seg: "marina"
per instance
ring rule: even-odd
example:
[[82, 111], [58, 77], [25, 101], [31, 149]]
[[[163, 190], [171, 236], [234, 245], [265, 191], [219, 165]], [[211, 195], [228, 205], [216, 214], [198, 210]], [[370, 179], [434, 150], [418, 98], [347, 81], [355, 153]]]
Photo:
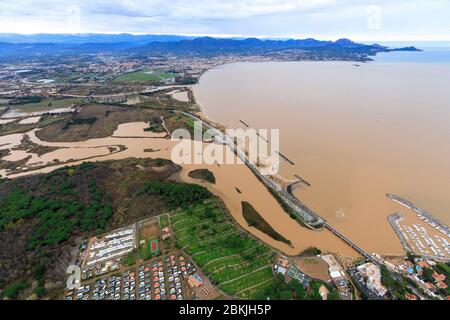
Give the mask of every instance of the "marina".
[[406, 252], [411, 252], [424, 258], [431, 259], [435, 259], [445, 261], [450, 261], [450, 247], [448, 237], [442, 236], [428, 225], [424, 225], [420, 223], [415, 223], [403, 215], [398, 213], [396, 213], [389, 216], [388, 220], [401, 242]]
[[386, 194], [386, 197], [412, 210], [416, 213], [419, 219], [423, 221], [446, 236], [450, 238], [450, 228], [438, 219], [434, 217], [429, 213], [422, 209], [418, 207], [411, 202], [398, 196], [391, 194]]

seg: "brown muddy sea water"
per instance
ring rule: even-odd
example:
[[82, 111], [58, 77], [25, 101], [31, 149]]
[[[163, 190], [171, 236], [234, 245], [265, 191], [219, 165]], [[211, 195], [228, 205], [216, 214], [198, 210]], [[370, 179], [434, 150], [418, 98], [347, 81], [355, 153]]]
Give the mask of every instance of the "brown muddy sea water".
[[[211, 120], [233, 127], [242, 127], [241, 119], [254, 128], [280, 128], [280, 151], [296, 164], [294, 166], [282, 161], [280, 174], [290, 179], [296, 174], [311, 183], [311, 187], [299, 187], [294, 190], [295, 195], [367, 251], [394, 255], [404, 253], [401, 244], [387, 221], [387, 216], [395, 212], [412, 214], [410, 210], [387, 199], [385, 193], [394, 193], [411, 201], [449, 225], [450, 217], [450, 64], [380, 63], [368, 63], [357, 66], [349, 62], [269, 62], [265, 63], [239, 63], [227, 65], [206, 72], [194, 88], [194, 94], [203, 111]], [[301, 243], [304, 233], [288, 231], [286, 226], [286, 233]], [[320, 244], [326, 247], [333, 246], [337, 240], [323, 237]], [[268, 207], [264, 215], [274, 215]]]

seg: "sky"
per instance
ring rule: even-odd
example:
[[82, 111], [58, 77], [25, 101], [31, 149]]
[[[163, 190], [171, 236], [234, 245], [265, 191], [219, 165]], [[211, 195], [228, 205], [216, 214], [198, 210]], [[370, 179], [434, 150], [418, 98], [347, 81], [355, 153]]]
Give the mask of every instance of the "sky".
[[312, 37], [320, 39], [333, 40], [344, 37], [360, 41], [450, 41], [450, 0], [211, 0], [56, 0], [0, 0], [0, 33], [119, 33], [200, 35], [287, 38], [303, 38]]

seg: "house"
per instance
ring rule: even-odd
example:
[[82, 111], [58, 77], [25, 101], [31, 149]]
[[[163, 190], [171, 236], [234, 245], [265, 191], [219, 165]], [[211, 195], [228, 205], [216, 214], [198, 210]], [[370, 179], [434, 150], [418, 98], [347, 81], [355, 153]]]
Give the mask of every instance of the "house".
[[319, 293], [322, 298], [322, 300], [327, 300], [328, 294], [329, 294], [329, 290], [327, 289], [325, 285], [321, 285], [318, 292], [319, 292]]
[[423, 285], [424, 288], [432, 292], [434, 292], [436, 289], [436, 287], [432, 284], [428, 282], [425, 282]]
[[447, 286], [444, 282], [440, 281], [439, 280], [436, 284], [437, 287], [441, 289], [446, 289], [447, 287]]
[[419, 267], [420, 266], [423, 270], [423, 268], [430, 268], [430, 265], [425, 261], [422, 260], [417, 263]]
[[276, 268], [277, 273], [279, 273], [283, 275], [287, 274], [286, 273], [287, 269], [281, 266], [277, 266], [277, 270]]
[[343, 293], [348, 292], [349, 289], [348, 282], [347, 278], [344, 271], [342, 267], [336, 259], [334, 255], [328, 254], [330, 255], [322, 255], [321, 258], [327, 263], [329, 267], [328, 269], [330, 277], [340, 292]]
[[161, 240], [165, 240], [171, 237], [172, 236], [169, 228], [168, 227], [164, 227], [166, 228], [162, 229]]
[[202, 286], [204, 283], [203, 279], [196, 273], [188, 277], [188, 283], [191, 288], [196, 288]]
[[417, 300], [417, 297], [416, 296], [412, 294], [406, 293], [405, 296], [406, 299], [409, 300]]
[[432, 274], [434, 275], [432, 275], [436, 282], [443, 281], [445, 281], [446, 277], [445, 275], [437, 273], [436, 271], [435, 273]]
[[281, 256], [278, 256], [277, 260], [277, 264], [282, 267], [286, 269], [288, 268], [289, 264], [289, 263], [288, 259], [284, 256], [280, 255]]

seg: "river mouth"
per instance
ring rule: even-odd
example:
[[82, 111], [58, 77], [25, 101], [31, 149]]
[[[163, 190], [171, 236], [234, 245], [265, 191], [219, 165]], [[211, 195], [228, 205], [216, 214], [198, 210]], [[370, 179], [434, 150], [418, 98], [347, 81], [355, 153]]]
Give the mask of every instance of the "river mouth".
[[386, 219], [394, 211], [413, 216], [410, 211], [386, 198], [386, 193], [395, 193], [416, 203], [446, 223], [450, 222], [450, 203], [447, 196], [450, 184], [450, 92], [445, 88], [450, 81], [450, 64], [391, 63], [368, 63], [357, 66], [347, 62], [266, 62], [261, 63], [237, 63], [210, 70], [201, 77], [200, 83], [193, 88], [195, 96], [205, 114], [213, 120], [231, 127], [242, 127], [241, 119], [252, 127], [280, 129], [280, 149], [295, 165], [281, 162], [281, 174], [290, 180], [296, 173], [312, 185], [296, 187], [293, 192], [303, 202], [369, 252], [398, 255], [404, 252], [396, 235]]
[[[288, 215], [268, 190], [257, 178], [246, 165], [237, 159], [234, 163], [221, 165], [213, 164], [182, 164], [182, 170], [173, 178], [181, 181], [203, 185], [223, 200], [230, 213], [236, 221], [243, 228], [264, 242], [288, 255], [295, 255], [312, 246], [320, 248], [324, 251], [339, 253], [343, 258], [347, 257], [349, 262], [358, 256], [357, 252], [352, 249], [328, 231], [313, 231], [302, 226]], [[44, 147], [59, 148], [38, 158], [35, 154], [29, 161], [33, 163], [39, 161], [43, 168], [35, 168], [31, 165], [28, 171], [8, 175], [9, 179], [32, 174], [45, 173], [67, 165], [76, 165], [86, 161], [99, 161], [123, 159], [132, 157], [141, 158], [157, 158], [172, 159], [172, 149], [178, 142], [163, 137], [161, 133], [153, 133], [142, 131], [149, 125], [144, 122], [122, 123], [110, 137], [74, 142], [48, 142], [40, 140], [33, 130], [23, 134], [18, 134], [0, 137], [6, 141], [10, 141], [9, 145], [0, 148], [13, 148], [20, 143], [23, 135], [27, 135], [34, 144]], [[291, 241], [291, 245], [276, 241], [257, 229], [248, 225], [242, 214], [242, 201], [249, 202], [276, 231]], [[203, 182], [188, 176], [191, 170], [206, 168], [214, 174], [216, 180], [214, 184]], [[13, 154], [9, 157], [23, 158], [25, 154], [21, 151]], [[56, 158], [60, 162], [53, 162]], [[4, 171], [0, 174], [5, 175]]]

